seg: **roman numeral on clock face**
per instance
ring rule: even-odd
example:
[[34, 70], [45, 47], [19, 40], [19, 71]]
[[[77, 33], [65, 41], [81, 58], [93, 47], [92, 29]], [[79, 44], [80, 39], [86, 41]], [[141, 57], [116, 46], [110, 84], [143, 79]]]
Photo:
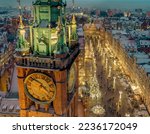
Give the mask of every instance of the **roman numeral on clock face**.
[[25, 79], [25, 84], [24, 82], [26, 89], [25, 87], [26, 92], [25, 92], [31, 100], [41, 103], [49, 103], [54, 100], [56, 92], [56, 87], [54, 83], [52, 78], [47, 75], [40, 73], [35, 73], [28, 75]]

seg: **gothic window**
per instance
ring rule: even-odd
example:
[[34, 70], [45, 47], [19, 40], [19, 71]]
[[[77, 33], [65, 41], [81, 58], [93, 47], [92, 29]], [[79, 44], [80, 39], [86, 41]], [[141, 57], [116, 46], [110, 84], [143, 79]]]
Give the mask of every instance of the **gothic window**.
[[51, 16], [52, 14], [51, 18], [52, 22], [57, 22], [59, 14], [59, 10], [56, 8], [52, 8], [51, 11], [52, 12]]
[[42, 46], [45, 46], [45, 43], [43, 42], [38, 43]]
[[48, 7], [44, 6], [42, 7], [40, 7], [40, 18], [43, 19], [47, 19], [47, 21], [49, 17], [49, 13], [48, 9], [49, 11]]

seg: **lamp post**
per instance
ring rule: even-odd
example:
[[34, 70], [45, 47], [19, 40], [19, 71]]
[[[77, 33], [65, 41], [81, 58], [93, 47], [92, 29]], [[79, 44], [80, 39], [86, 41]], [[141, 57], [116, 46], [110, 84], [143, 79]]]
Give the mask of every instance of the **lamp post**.
[[113, 89], [117, 88], [116, 87], [116, 76], [114, 76], [113, 79]]
[[109, 66], [109, 70], [108, 77], [111, 77], [111, 74], [112, 68], [113, 67]]

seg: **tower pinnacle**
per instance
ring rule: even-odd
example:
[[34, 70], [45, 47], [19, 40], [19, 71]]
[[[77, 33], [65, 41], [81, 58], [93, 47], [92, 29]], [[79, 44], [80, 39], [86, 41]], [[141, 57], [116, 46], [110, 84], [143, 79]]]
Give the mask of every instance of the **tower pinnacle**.
[[72, 0], [73, 9], [73, 11], [75, 7], [75, 3], [74, 0]]
[[20, 0], [17, 0], [18, 3], [19, 13], [21, 16], [21, 4]]
[[72, 24], [76, 24], [76, 22], [75, 15], [73, 13], [72, 20]]
[[20, 29], [24, 29], [24, 25], [22, 20], [22, 16], [20, 14], [19, 19], [19, 27]]

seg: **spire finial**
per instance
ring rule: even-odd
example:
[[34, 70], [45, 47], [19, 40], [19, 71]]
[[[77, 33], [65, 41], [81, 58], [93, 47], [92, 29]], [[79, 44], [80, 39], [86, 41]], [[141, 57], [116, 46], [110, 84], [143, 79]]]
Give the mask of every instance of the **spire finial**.
[[21, 7], [21, 3], [20, 0], [17, 0], [19, 7], [19, 26], [22, 30], [24, 27], [22, 19]]
[[21, 4], [20, 0], [17, 0], [18, 4], [19, 8], [18, 6], [19, 10], [19, 14], [21, 15], [22, 14], [21, 11]]
[[61, 18], [62, 17], [58, 16], [58, 27], [62, 26], [61, 25]]
[[22, 19], [22, 16], [20, 14], [19, 19], [19, 26], [22, 30], [24, 27]]
[[75, 7], [75, 3], [74, 0], [72, 0], [73, 7], [73, 11]]

